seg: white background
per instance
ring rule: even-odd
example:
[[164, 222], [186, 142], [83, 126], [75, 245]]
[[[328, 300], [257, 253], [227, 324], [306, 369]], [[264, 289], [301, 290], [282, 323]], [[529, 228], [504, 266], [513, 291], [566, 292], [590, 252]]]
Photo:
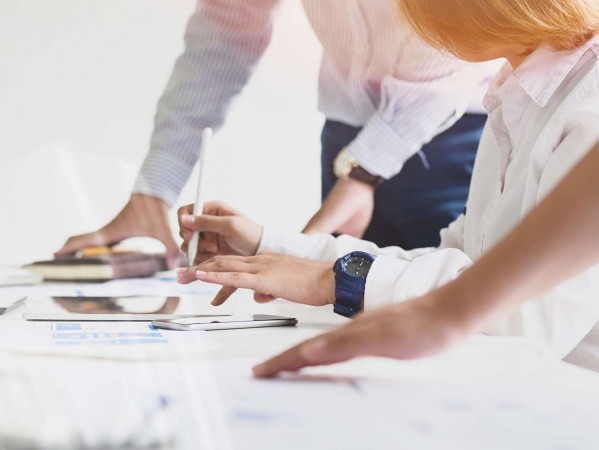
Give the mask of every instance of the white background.
[[[184, 26], [195, 5], [193, 0], [52, 0], [3, 0], [0, 4], [0, 263], [16, 264], [49, 257], [69, 235], [95, 230], [114, 216], [126, 202], [149, 143], [156, 103], [165, 85], [176, 58], [182, 51]], [[235, 102], [225, 126], [217, 136], [207, 164], [207, 198], [225, 200], [257, 220], [283, 229], [299, 230], [318, 207], [320, 190], [319, 135], [323, 117], [317, 111], [317, 77], [320, 49], [298, 2], [287, 0], [277, 12], [273, 41], [246, 90]], [[191, 203], [197, 177], [193, 174], [177, 204]]]

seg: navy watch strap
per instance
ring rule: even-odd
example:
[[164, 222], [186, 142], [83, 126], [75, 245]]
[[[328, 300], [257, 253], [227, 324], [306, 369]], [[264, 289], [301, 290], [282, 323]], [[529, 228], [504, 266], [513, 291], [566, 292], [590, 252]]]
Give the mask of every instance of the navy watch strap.
[[366, 275], [360, 276], [350, 275], [346, 270], [347, 264], [354, 258], [359, 257], [367, 260], [372, 263], [375, 257], [365, 252], [353, 252], [337, 260], [333, 269], [335, 273], [335, 292], [336, 300], [334, 306], [334, 311], [339, 314], [350, 318], [361, 312], [366, 283]]

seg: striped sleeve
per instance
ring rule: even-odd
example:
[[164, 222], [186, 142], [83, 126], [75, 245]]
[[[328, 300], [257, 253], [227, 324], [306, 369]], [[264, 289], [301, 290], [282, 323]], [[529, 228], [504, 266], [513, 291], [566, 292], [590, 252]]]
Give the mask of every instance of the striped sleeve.
[[412, 41], [413, 45], [406, 49], [394, 73], [384, 78], [381, 84], [381, 101], [376, 112], [370, 118], [354, 141], [348, 147], [348, 151], [364, 169], [372, 173], [388, 179], [400, 172], [405, 162], [436, 136], [456, 123], [469, 108], [478, 92], [476, 86], [484, 86], [489, 77], [489, 65], [468, 64], [442, 54], [420, 42]]
[[198, 158], [203, 127], [221, 128], [232, 99], [239, 94], [249, 79], [257, 63], [269, 44], [272, 33], [272, 13], [279, 0], [198, 0], [198, 5], [186, 28], [184, 53], [178, 58], [173, 72], [158, 105], [150, 148], [135, 184], [133, 192], [155, 196], [162, 199], [171, 206], [175, 203]]

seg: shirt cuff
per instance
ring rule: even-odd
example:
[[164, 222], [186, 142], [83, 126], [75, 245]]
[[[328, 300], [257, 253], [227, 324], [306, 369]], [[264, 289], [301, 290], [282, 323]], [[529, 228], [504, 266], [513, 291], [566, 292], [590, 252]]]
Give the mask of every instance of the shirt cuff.
[[261, 239], [257, 250], [257, 254], [264, 252], [270, 252], [279, 253], [301, 257], [305, 254], [308, 242], [308, 236], [298, 233], [287, 233], [285, 234], [268, 227], [264, 226]]
[[395, 282], [399, 276], [411, 262], [387, 256], [377, 256], [367, 276], [364, 300], [364, 311], [368, 311], [374, 309], [394, 303], [400, 300], [395, 298]]
[[134, 186], [133, 193], [153, 196], [162, 199], [171, 207], [174, 205], [191, 173], [194, 165], [167, 152], [154, 150], [149, 152], [143, 164]]
[[400, 172], [406, 161], [418, 151], [424, 143], [418, 129], [407, 123], [401, 128], [407, 131], [400, 136], [392, 126], [386, 122], [382, 116], [377, 112], [370, 119], [353, 142], [347, 146], [349, 154], [353, 156], [361, 167], [370, 173], [388, 179]]

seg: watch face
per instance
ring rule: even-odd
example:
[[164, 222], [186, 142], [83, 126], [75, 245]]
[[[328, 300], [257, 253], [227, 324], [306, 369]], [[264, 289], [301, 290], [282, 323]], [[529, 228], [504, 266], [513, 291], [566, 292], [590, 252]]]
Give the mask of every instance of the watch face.
[[356, 277], [364, 277], [368, 274], [372, 261], [367, 258], [359, 256], [353, 256], [350, 260], [345, 267], [345, 272], [350, 275]]
[[354, 158], [350, 155], [348, 151], [344, 149], [338, 155], [334, 162], [334, 171], [335, 175], [339, 178], [347, 178], [356, 164]]

